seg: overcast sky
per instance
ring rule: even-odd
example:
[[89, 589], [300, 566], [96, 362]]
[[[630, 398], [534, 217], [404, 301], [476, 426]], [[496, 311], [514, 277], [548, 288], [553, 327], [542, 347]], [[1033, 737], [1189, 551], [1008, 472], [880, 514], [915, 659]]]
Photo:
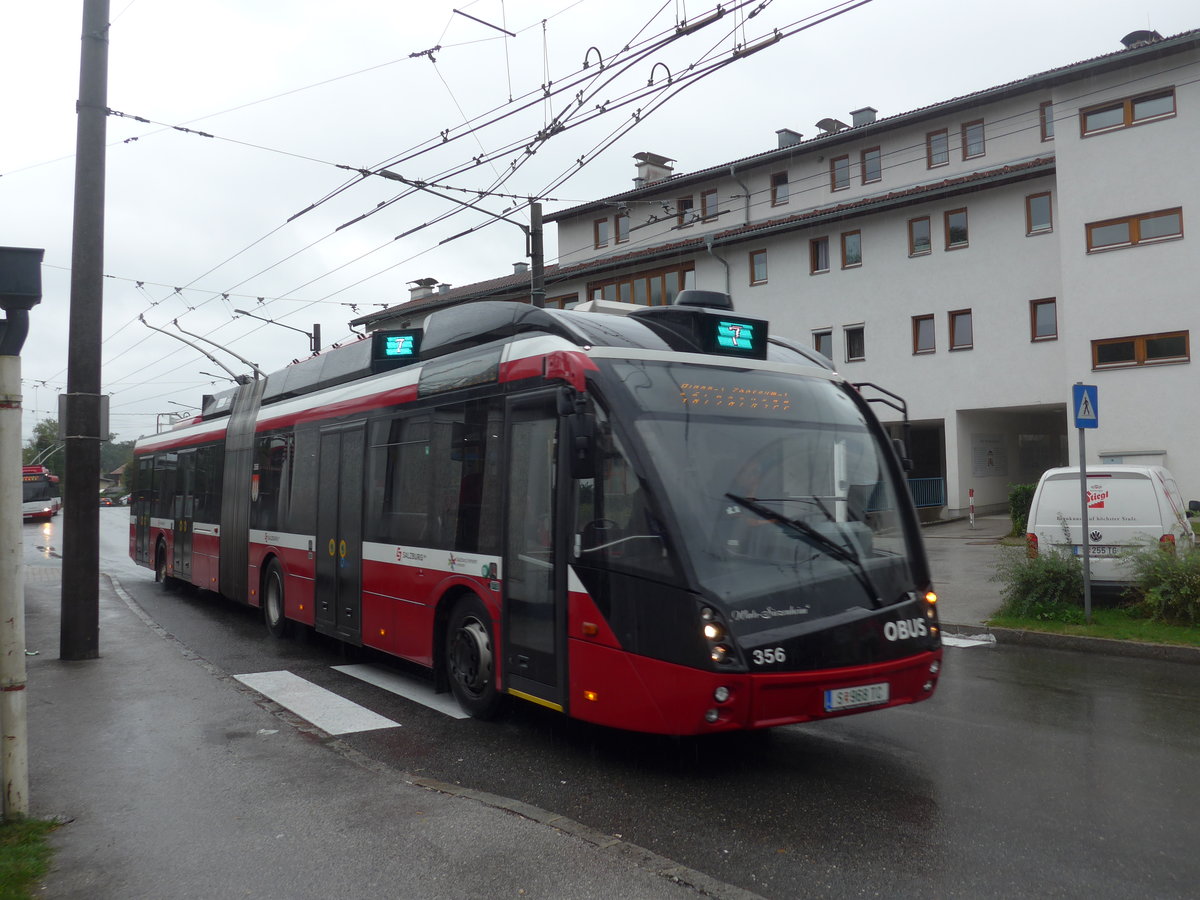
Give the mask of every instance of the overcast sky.
[[[631, 188], [635, 153], [647, 151], [673, 158], [680, 174], [773, 149], [780, 127], [815, 136], [817, 120], [873, 105], [883, 118], [1120, 49], [1124, 34], [1149, 27], [1167, 36], [1200, 27], [1195, 0], [1107, 4], [1079, 0], [1010, 0], [1002, 4], [936, 0], [726, 2], [728, 16], [634, 60], [684, 19], [696, 23], [714, 8], [713, 0], [378, 0], [206, 0], [111, 0], [108, 107], [125, 115], [108, 117], [103, 390], [111, 396], [111, 430], [123, 441], [154, 430], [164, 413], [183, 413], [228, 383], [213, 362], [137, 321], [208, 335], [271, 372], [308, 353], [308, 338], [296, 331], [236, 314], [239, 308], [307, 332], [318, 322], [326, 345], [351, 338], [349, 319], [408, 299], [408, 282], [427, 277], [457, 286], [506, 274], [526, 254], [521, 231], [486, 215], [356, 170], [389, 168], [406, 178], [437, 182], [467, 201], [482, 191], [542, 198], [546, 213]], [[37, 420], [57, 416], [57, 395], [66, 385], [74, 162], [82, 0], [1, 0], [0, 245], [44, 248], [43, 296], [22, 355], [25, 440]], [[785, 37], [771, 47], [722, 67], [735, 45], [752, 45], [776, 29]], [[478, 202], [501, 215], [521, 201], [493, 195]], [[556, 120], [568, 126], [546, 140], [534, 139]], [[552, 227], [548, 230], [547, 262], [557, 261]], [[439, 241], [489, 222], [493, 224], [443, 245]]]

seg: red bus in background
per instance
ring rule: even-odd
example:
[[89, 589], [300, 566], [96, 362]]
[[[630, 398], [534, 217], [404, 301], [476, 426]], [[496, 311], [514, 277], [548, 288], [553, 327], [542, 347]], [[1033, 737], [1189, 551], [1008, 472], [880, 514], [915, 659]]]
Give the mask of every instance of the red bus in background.
[[45, 466], [23, 466], [23, 520], [43, 518], [48, 521], [59, 512], [62, 506], [59, 485], [59, 478], [51, 473]]
[[431, 314], [423, 329], [381, 333], [206, 399], [201, 417], [136, 443], [130, 555], [164, 582], [179, 580], [263, 609], [266, 627], [278, 637], [297, 625], [425, 665], [469, 714], [490, 717], [506, 694], [607, 726], [665, 734], [701, 734], [795, 723], [925, 700], [936, 688], [942, 653], [936, 607], [920, 533], [896, 449], [861, 394], [814, 353], [768, 335], [768, 323], [734, 314], [727, 295], [685, 290], [670, 306], [637, 307], [628, 315], [534, 308], [522, 303], [477, 302]]

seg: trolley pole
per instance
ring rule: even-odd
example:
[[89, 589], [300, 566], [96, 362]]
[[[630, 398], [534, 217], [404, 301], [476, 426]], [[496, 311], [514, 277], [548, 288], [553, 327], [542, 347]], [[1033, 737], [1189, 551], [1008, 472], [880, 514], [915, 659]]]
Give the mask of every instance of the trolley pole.
[[109, 0], [84, 0], [77, 128], [67, 391], [63, 399], [60, 427], [66, 446], [66, 487], [63, 514], [63, 582], [61, 600], [60, 657], [66, 661], [98, 658], [99, 552], [99, 516], [96, 490], [100, 467], [100, 441], [108, 436], [101, 433], [101, 348], [103, 285], [103, 262], [109, 14]]

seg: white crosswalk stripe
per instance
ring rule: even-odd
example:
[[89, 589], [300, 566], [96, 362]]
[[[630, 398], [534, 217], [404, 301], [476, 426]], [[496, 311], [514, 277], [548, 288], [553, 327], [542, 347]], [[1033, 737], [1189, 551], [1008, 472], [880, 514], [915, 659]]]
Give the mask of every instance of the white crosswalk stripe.
[[442, 713], [453, 718], [462, 719], [470, 717], [461, 708], [450, 694], [437, 694], [427, 682], [405, 676], [389, 670], [369, 665], [347, 665], [332, 667], [337, 671], [351, 676]]
[[262, 694], [328, 733], [334, 735], [396, 727], [400, 727], [398, 723], [377, 714], [351, 701], [287, 671], [276, 671], [237, 675], [233, 676], [239, 681]]

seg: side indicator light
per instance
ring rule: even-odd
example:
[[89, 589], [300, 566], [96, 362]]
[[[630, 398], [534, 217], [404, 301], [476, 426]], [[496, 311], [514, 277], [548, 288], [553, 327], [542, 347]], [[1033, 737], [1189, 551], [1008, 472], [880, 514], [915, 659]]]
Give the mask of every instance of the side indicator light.
[[929, 604], [936, 604], [938, 601], [938, 597], [936, 593], [932, 591], [926, 592], [925, 599]]
[[583, 622], [581, 626], [581, 630], [584, 636], [591, 637], [597, 636], [599, 632], [599, 628], [595, 623], [589, 622]]
[[598, 702], [598, 693], [594, 691], [588, 690], [584, 690], [583, 695], [584, 699], [591, 702]]

